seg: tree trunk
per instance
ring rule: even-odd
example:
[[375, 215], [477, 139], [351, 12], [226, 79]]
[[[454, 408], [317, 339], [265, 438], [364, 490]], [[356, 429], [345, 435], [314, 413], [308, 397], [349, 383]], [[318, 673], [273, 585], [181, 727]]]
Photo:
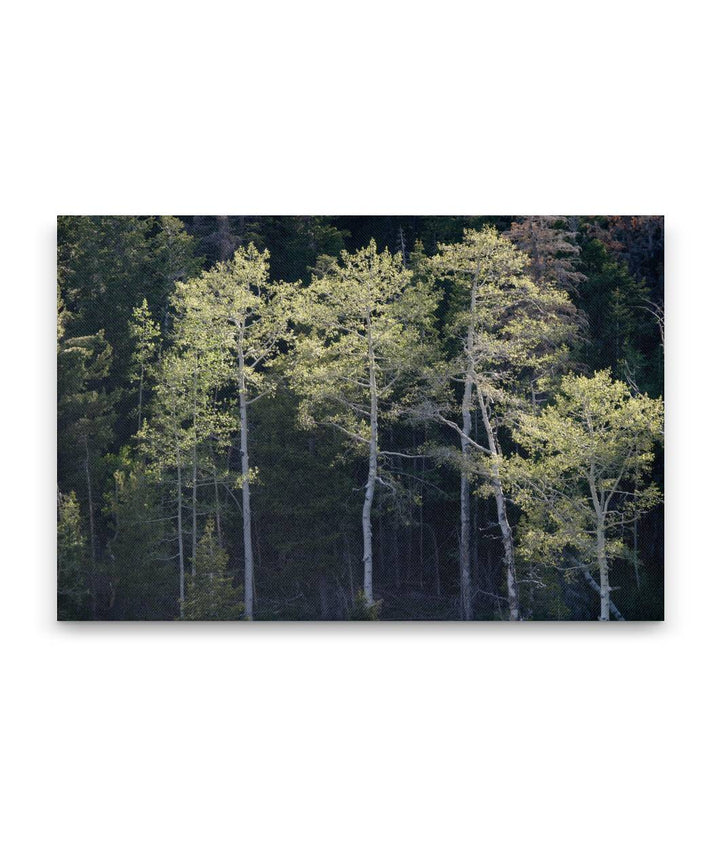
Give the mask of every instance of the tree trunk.
[[215, 504], [215, 512], [218, 548], [222, 549], [223, 543], [221, 525], [220, 503], [218, 479], [217, 478], [217, 471], [214, 458], [214, 454], [212, 454], [213, 462], [213, 475]]
[[366, 485], [362, 516], [363, 532], [364, 597], [368, 606], [373, 605], [372, 546], [371, 512], [374, 497], [377, 474], [377, 461], [378, 457], [377, 442], [377, 434], [378, 412], [377, 391], [371, 322], [368, 315], [367, 324], [369, 371], [370, 397], [370, 439], [368, 461], [368, 477]]
[[633, 522], [633, 565], [636, 584], [637, 589], [640, 590], [641, 586], [639, 567], [638, 540], [638, 523], [637, 516]]
[[140, 367], [139, 388], [138, 411], [138, 434], [142, 427], [142, 412], [143, 390], [144, 368], [143, 364]]
[[468, 472], [470, 454], [469, 443], [465, 435], [469, 436], [472, 429], [471, 413], [472, 379], [469, 375], [465, 381], [462, 409], [463, 425], [463, 435], [461, 435], [461, 451], [462, 455], [461, 470], [460, 501], [460, 523], [461, 527], [460, 540], [461, 601], [461, 619], [466, 620], [471, 620], [471, 597], [470, 558], [471, 536], [471, 513], [470, 486]]
[[180, 613], [181, 619], [184, 615], [185, 583], [184, 549], [183, 544], [182, 513], [182, 474], [181, 469], [179, 447], [176, 440], [176, 459], [177, 481], [177, 533], [178, 547], [179, 569], [179, 597]]
[[253, 556], [251, 530], [251, 523], [248, 442], [247, 399], [245, 388], [243, 351], [241, 346], [239, 350], [239, 382], [241, 459], [242, 479], [242, 496], [244, 559], [245, 614], [246, 620], [253, 620], [254, 588]]
[[[584, 567], [583, 572], [586, 579], [595, 592], [596, 591], [599, 595], [601, 591], [600, 587], [588, 569]], [[613, 602], [611, 598], [609, 600], [609, 608], [612, 615], [619, 621], [624, 621], [624, 618]]]
[[85, 458], [84, 456], [84, 466], [88, 499], [89, 532], [90, 542], [91, 565], [94, 571], [95, 566], [96, 552], [95, 530], [94, 523], [94, 507], [90, 466], [90, 462], [88, 438], [87, 435], [84, 439]]
[[460, 515], [460, 554], [461, 598], [461, 619], [469, 621], [472, 617], [470, 553], [471, 543], [471, 516], [469, 475], [470, 449], [468, 438], [472, 431], [472, 416], [471, 412], [473, 381], [474, 328], [476, 311], [478, 273], [476, 272], [472, 285], [470, 300], [470, 316], [465, 347], [467, 361], [462, 404], [462, 419], [463, 425], [461, 437], [461, 474], [460, 497], [461, 504]]
[[90, 592], [92, 603], [92, 614], [93, 618], [97, 618], [97, 603], [95, 566], [96, 554], [96, 546], [94, 520], [94, 507], [92, 487], [92, 482], [90, 470], [90, 462], [88, 438], [85, 435], [84, 440], [85, 455], [84, 464], [88, 501], [88, 511], [90, 546], [91, 574], [90, 587]]
[[433, 546], [434, 564], [434, 577], [436, 594], [439, 598], [441, 595], [440, 566], [438, 543], [436, 535], [433, 527], [427, 524], [430, 533]]
[[520, 621], [520, 610], [515, 561], [513, 536], [507, 515], [507, 504], [500, 476], [499, 466], [500, 454], [491, 423], [487, 406], [482, 391], [478, 389], [479, 404], [490, 452], [491, 483], [496, 503], [498, 521], [501, 531], [506, 571], [510, 621]]
[[598, 517], [596, 542], [597, 548], [597, 557], [600, 576], [600, 615], [599, 620], [604, 621], [610, 621], [610, 595], [609, 572], [605, 547], [605, 535], [604, 520]]
[[192, 469], [192, 540], [191, 573], [194, 577], [196, 573], [197, 545], [197, 478], [198, 466], [197, 453], [198, 449], [197, 444], [197, 361], [193, 377], [193, 446]]

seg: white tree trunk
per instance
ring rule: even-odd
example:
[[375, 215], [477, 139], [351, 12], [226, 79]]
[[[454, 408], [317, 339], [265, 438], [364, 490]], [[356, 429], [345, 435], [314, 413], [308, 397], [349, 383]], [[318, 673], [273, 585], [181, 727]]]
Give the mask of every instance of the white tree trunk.
[[196, 575], [197, 542], [197, 490], [198, 456], [197, 433], [197, 362], [196, 364], [193, 379], [193, 446], [192, 469], [192, 538], [191, 571], [192, 576]]
[[[599, 585], [593, 577], [591, 573], [587, 568], [583, 568], [584, 575], [587, 581], [596, 593], [600, 594], [601, 590]], [[609, 602], [610, 613], [619, 621], [624, 621], [624, 618], [610, 597]]]
[[240, 430], [241, 452], [242, 492], [244, 565], [245, 618], [253, 621], [254, 595], [254, 574], [252, 540], [251, 533], [250, 483], [249, 478], [250, 472], [248, 452], [248, 433], [247, 400], [245, 385], [244, 366], [244, 356], [242, 340], [240, 340], [238, 351], [239, 377]]
[[471, 543], [470, 498], [470, 486], [468, 472], [470, 453], [469, 443], [467, 439], [472, 429], [471, 408], [472, 386], [472, 379], [469, 375], [465, 381], [462, 409], [463, 425], [463, 433], [461, 437], [461, 451], [462, 455], [461, 468], [460, 501], [460, 522], [461, 526], [460, 549], [461, 603], [461, 619], [470, 620], [472, 616], [471, 607], [470, 548]]
[[372, 528], [371, 523], [371, 515], [377, 476], [377, 465], [378, 455], [377, 442], [378, 404], [371, 322], [368, 317], [367, 324], [369, 371], [370, 397], [370, 427], [371, 431], [368, 458], [368, 477], [366, 485], [362, 516], [363, 534], [364, 597], [368, 606], [373, 604]]
[[610, 595], [609, 572], [605, 547], [605, 533], [604, 520], [599, 516], [597, 523], [597, 534], [596, 539], [598, 564], [600, 576], [600, 615], [599, 620], [604, 621], [610, 621]]
[[461, 619], [466, 620], [472, 619], [470, 554], [471, 544], [471, 521], [470, 486], [468, 473], [470, 458], [470, 447], [469, 440], [472, 430], [472, 417], [471, 412], [474, 375], [473, 370], [473, 356], [475, 337], [475, 325], [478, 271], [476, 271], [472, 284], [470, 299], [470, 315], [465, 346], [467, 362], [462, 403], [462, 415], [463, 427], [461, 437], [461, 452], [460, 517], [461, 531], [460, 535]]
[[144, 370], [144, 365], [141, 364], [140, 368], [139, 387], [138, 410], [138, 432], [140, 432], [142, 425], [142, 414], [143, 392]]
[[181, 470], [179, 446], [176, 445], [176, 460], [177, 482], [176, 489], [177, 511], [177, 534], [179, 566], [179, 594], [180, 616], [183, 617], [184, 613], [185, 585], [185, 577], [184, 554], [182, 520], [182, 474]]
[[497, 515], [502, 537], [505, 564], [509, 606], [509, 616], [511, 621], [520, 621], [519, 597], [515, 562], [513, 534], [507, 516], [507, 505], [500, 475], [499, 464], [500, 454], [491, 423], [487, 405], [480, 389], [478, 389], [478, 396], [481, 414], [491, 455], [491, 484], [496, 502]]
[[218, 547], [222, 550], [223, 544], [221, 525], [220, 503], [218, 479], [217, 478], [217, 471], [213, 455], [213, 477], [215, 501], [215, 510], [216, 530]]
[[95, 566], [96, 552], [94, 517], [94, 506], [91, 475], [90, 470], [90, 460], [88, 439], [86, 435], [84, 438], [84, 447], [85, 451], [84, 464], [88, 501], [88, 511], [90, 544], [90, 552], [91, 564], [94, 570]]

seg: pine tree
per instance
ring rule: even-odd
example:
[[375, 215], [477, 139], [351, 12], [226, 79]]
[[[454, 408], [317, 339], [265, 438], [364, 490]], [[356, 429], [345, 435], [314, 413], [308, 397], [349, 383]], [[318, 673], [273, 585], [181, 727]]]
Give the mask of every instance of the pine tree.
[[58, 442], [60, 463], [59, 472], [60, 484], [83, 492], [85, 498], [87, 526], [89, 539], [90, 587], [94, 614], [98, 610], [96, 564], [101, 555], [96, 518], [99, 496], [98, 484], [105, 475], [104, 456], [113, 440], [114, 406], [117, 396], [107, 392], [105, 385], [112, 363], [112, 350], [101, 329], [96, 335], [61, 339], [58, 348]]
[[87, 609], [89, 592], [87, 584], [87, 544], [83, 531], [79, 504], [74, 491], [64, 496], [58, 490], [57, 514], [57, 620], [75, 620], [89, 617]]
[[208, 517], [203, 535], [198, 545], [197, 562], [197, 574], [188, 580], [188, 588], [183, 619], [188, 620], [235, 620], [243, 617], [243, 605], [240, 590], [234, 588], [232, 576], [228, 574], [228, 553], [217, 543], [214, 520]]
[[168, 555], [167, 544], [171, 542], [171, 519], [162, 503], [162, 487], [142, 460], [134, 459], [131, 447], [124, 447], [118, 455], [111, 488], [106, 492], [106, 512], [111, 521], [112, 532], [107, 549], [115, 590], [115, 612], [128, 619], [137, 620], [167, 619], [175, 615], [177, 604], [174, 584], [173, 561]]
[[149, 309], [147, 299], [143, 298], [142, 305], [134, 308], [132, 319], [129, 324], [129, 334], [135, 345], [131, 360], [132, 372], [130, 380], [138, 383], [138, 433], [142, 426], [143, 395], [145, 390], [148, 370], [153, 366], [157, 355], [160, 341], [160, 327], [153, 319]]
[[539, 216], [527, 216], [513, 221], [507, 235], [519, 249], [526, 253], [530, 260], [530, 273], [536, 282], [551, 283], [566, 291], [574, 292], [586, 277], [578, 268], [580, 249], [578, 242], [578, 218]]

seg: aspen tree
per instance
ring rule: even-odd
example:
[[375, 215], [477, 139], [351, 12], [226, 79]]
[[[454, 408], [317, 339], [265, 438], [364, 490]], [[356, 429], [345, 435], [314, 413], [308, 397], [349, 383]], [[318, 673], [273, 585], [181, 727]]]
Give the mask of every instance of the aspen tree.
[[[490, 226], [480, 231], [466, 229], [462, 243], [441, 245], [433, 263], [439, 276], [455, 283], [457, 304], [444, 332], [452, 350], [444, 380], [461, 388], [460, 423], [452, 416], [453, 404], [448, 398], [439, 397], [434, 416], [459, 433], [461, 449], [460, 479], [461, 523], [460, 571], [461, 577], [461, 615], [465, 620], [471, 618], [470, 543], [470, 476], [479, 465], [494, 502], [502, 539], [510, 620], [520, 620], [520, 606], [512, 529], [508, 518], [506, 493], [501, 474], [502, 451], [499, 431], [535, 396], [544, 379], [566, 355], [566, 342], [573, 335], [575, 311], [566, 294], [548, 284], [536, 284], [527, 273], [529, 258]], [[472, 414], [477, 409], [485, 438], [481, 443], [472, 436]]]
[[423, 330], [429, 327], [437, 300], [427, 283], [418, 282], [412, 287], [413, 273], [405, 267], [401, 256], [379, 251], [373, 240], [368, 246], [353, 253], [343, 251], [339, 261], [328, 263], [322, 275], [316, 276], [297, 301], [296, 316], [304, 331], [296, 343], [292, 383], [302, 398], [301, 416], [305, 423], [327, 425], [338, 431], [366, 458], [367, 468], [362, 515], [363, 551], [363, 598], [367, 609], [374, 606], [372, 513], [377, 483], [385, 483], [381, 471], [381, 460], [394, 452], [380, 448], [380, 430], [384, 424], [398, 417], [402, 408], [402, 397], [411, 395], [409, 381], [418, 375], [429, 350], [423, 339]]
[[[601, 371], [589, 378], [572, 375], [564, 377], [556, 401], [540, 412], [521, 414], [513, 434], [526, 453], [508, 461], [507, 477], [513, 485], [514, 496], [526, 515], [521, 551], [528, 558], [582, 572], [600, 598], [600, 621], [622, 617], [611, 602], [610, 568], [613, 560], [629, 554], [622, 538], [639, 516], [661, 500], [658, 487], [649, 480], [656, 445], [662, 438], [663, 402], [644, 395], [634, 395], [624, 382], [612, 380], [609, 371]], [[574, 562], [564, 561], [569, 553]]]
[[206, 341], [212, 341], [219, 350], [228, 377], [232, 378], [236, 392], [240, 440], [245, 599], [244, 616], [248, 621], [254, 618], [254, 565], [250, 492], [253, 475], [249, 455], [249, 408], [262, 397], [274, 392], [275, 385], [266, 372], [278, 355], [282, 343], [288, 334], [288, 318], [289, 296], [293, 286], [280, 282], [271, 282], [269, 276], [269, 253], [259, 251], [252, 245], [238, 249], [229, 260], [219, 262], [209, 271], [184, 283], [178, 283], [176, 298], [193, 318], [196, 331], [204, 330]]

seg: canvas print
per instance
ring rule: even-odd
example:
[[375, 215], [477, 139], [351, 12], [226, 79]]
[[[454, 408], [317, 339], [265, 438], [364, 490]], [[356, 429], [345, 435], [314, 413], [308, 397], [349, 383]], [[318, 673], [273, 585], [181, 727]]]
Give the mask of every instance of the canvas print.
[[663, 619], [663, 466], [664, 228], [661, 216], [142, 216], [58, 216], [57, 409], [57, 615], [60, 620], [172, 621], [635, 621]]

